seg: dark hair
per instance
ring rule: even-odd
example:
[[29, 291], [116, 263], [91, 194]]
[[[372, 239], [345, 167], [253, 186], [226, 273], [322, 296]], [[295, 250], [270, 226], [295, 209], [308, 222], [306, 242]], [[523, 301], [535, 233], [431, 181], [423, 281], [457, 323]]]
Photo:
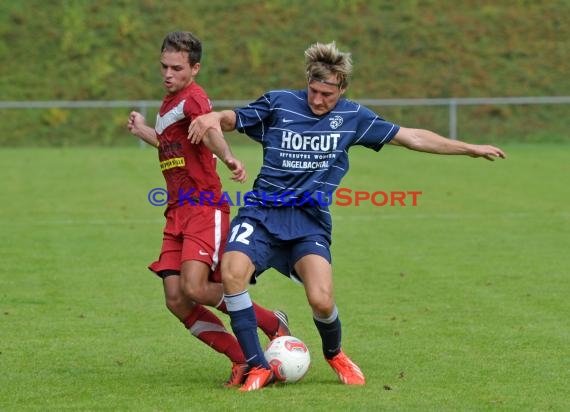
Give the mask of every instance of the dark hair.
[[191, 66], [200, 62], [202, 53], [202, 45], [200, 40], [190, 32], [170, 32], [164, 39], [161, 48], [161, 53], [165, 51], [187, 52], [188, 54], [189, 62]]

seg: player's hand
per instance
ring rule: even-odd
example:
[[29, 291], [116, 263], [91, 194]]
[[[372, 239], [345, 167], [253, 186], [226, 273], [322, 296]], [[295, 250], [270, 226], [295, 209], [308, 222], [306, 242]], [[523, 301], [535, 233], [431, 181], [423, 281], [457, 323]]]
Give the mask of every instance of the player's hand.
[[506, 159], [506, 154], [502, 150], [496, 147], [489, 145], [472, 145], [471, 150], [470, 156], [475, 158], [482, 157], [488, 160], [493, 161], [497, 158], [501, 158]]
[[245, 183], [247, 179], [247, 175], [246, 170], [243, 164], [238, 160], [234, 158], [230, 158], [225, 163], [227, 167], [232, 173], [231, 180], [241, 183]]
[[215, 112], [210, 112], [212, 113], [205, 114], [193, 119], [189, 126], [188, 131], [188, 140], [193, 144], [199, 144], [203, 139], [209, 129], [215, 129], [222, 132], [220, 122]]
[[132, 111], [129, 116], [127, 126], [129, 130], [132, 134], [137, 135], [140, 131], [141, 126], [145, 126], [145, 120], [144, 116], [140, 113], [135, 111]]

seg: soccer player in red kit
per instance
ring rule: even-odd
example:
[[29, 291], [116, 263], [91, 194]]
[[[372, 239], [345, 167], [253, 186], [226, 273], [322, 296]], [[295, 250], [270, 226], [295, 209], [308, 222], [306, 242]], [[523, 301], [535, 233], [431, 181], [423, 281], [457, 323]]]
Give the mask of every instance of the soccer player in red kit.
[[[210, 101], [204, 90], [194, 80], [199, 71], [202, 50], [201, 41], [190, 32], [174, 32], [166, 35], [161, 48], [161, 72], [167, 93], [159, 111], [154, 129], [146, 125], [144, 117], [139, 112], [131, 112], [128, 121], [129, 130], [145, 142], [158, 148], [160, 166], [166, 182], [168, 197], [168, 204], [165, 212], [166, 224], [163, 233], [163, 243], [159, 259], [148, 267], [162, 279], [167, 307], [193, 335], [217, 351], [225, 354], [232, 362], [232, 372], [226, 386], [238, 385], [242, 383], [248, 370], [247, 363], [235, 337], [227, 331], [220, 319], [203, 305], [212, 306], [227, 314], [218, 266], [222, 254], [229, 225], [229, 205], [221, 200], [222, 195], [220, 179], [216, 171], [216, 155], [232, 172], [232, 180], [245, 182], [246, 174], [242, 164], [234, 158], [221, 133], [214, 131], [208, 134], [202, 144], [196, 145], [190, 144], [187, 139], [187, 131], [191, 120], [212, 110]], [[270, 339], [289, 334], [286, 315], [279, 311], [271, 311], [255, 304], [258, 326]]]

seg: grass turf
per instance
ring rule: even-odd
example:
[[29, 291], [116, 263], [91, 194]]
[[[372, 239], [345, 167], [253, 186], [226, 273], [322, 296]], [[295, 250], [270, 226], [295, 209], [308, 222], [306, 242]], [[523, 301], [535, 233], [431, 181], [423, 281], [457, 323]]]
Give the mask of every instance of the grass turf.
[[[379, 154], [356, 148], [351, 152], [352, 166], [342, 186], [361, 191], [422, 190], [417, 206], [375, 207], [368, 202], [356, 207], [333, 206], [334, 225], [333, 250], [336, 296], [343, 324], [344, 348], [368, 376], [366, 387], [341, 386], [320, 355], [320, 342], [301, 288], [270, 270], [250, 292], [259, 303], [287, 311], [294, 334], [307, 342], [314, 362], [304, 381], [245, 395], [219, 386], [229, 373], [229, 362], [191, 337], [165, 309], [160, 282], [145, 268], [160, 249], [163, 210], [147, 203], [148, 190], [164, 186], [153, 149], [5, 149], [0, 154], [3, 165], [0, 252], [0, 411], [46, 410], [275, 410], [347, 410], [567, 410], [570, 406], [567, 394], [570, 320], [567, 247], [570, 197], [564, 177], [570, 173], [568, 145], [514, 145], [505, 146], [510, 159], [491, 163], [483, 160], [420, 154], [389, 146]], [[260, 161], [259, 147], [244, 145], [233, 148], [250, 169], [250, 182], [242, 187], [230, 183], [221, 169], [228, 191], [249, 189]]]

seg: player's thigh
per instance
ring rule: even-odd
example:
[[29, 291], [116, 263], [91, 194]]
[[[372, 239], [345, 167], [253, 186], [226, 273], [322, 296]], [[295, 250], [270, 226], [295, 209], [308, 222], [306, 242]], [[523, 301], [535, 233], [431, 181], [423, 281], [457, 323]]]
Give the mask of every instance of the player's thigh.
[[222, 278], [227, 280], [231, 277], [241, 277], [245, 276], [249, 279], [254, 273], [261, 273], [269, 267], [275, 251], [272, 234], [268, 233], [263, 224], [253, 219], [238, 216], [232, 221], [229, 234], [222, 261]]
[[165, 298], [168, 301], [175, 301], [182, 298], [182, 292], [180, 286], [180, 275], [171, 275], [163, 278], [163, 286]]
[[229, 224], [229, 219], [228, 214], [212, 207], [202, 206], [201, 207], [195, 206], [185, 210], [185, 219], [182, 225], [183, 229], [183, 248], [181, 257], [182, 261], [191, 260], [201, 261], [209, 265], [213, 271], [219, 263], [223, 251], [223, 247], [225, 242]]
[[203, 261], [193, 260], [187, 260], [182, 262], [181, 269], [181, 283], [183, 287], [188, 286], [195, 288], [197, 288], [209, 282], [209, 278], [211, 273], [211, 267]]

